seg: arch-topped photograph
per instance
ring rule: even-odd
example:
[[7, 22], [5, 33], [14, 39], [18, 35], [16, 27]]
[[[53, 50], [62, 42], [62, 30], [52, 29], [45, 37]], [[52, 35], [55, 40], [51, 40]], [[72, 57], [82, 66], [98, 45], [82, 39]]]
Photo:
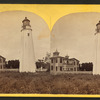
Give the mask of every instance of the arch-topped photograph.
[[[50, 25], [47, 24], [43, 19], [43, 18], [36, 14], [31, 12], [21, 11], [9, 11], [5, 12], [0, 12], [0, 17], [1, 21], [0, 26], [0, 84], [1, 86], [0, 93], [21, 93], [44, 94], [100, 94], [99, 84], [100, 74], [99, 66], [100, 64], [99, 60], [100, 52], [100, 39], [99, 35], [100, 29], [100, 13], [94, 12], [83, 12], [67, 14], [57, 20], [52, 29], [53, 30], [49, 30], [52, 28], [49, 28], [52, 23], [52, 20], [51, 20], [53, 16], [49, 16]], [[6, 85], [1, 85], [4, 83]]]
[[[43, 58], [44, 54], [45, 56], [48, 51], [49, 53], [50, 47], [48, 44], [50, 43], [50, 36], [49, 38], [50, 32], [48, 26], [43, 19], [39, 16], [33, 13], [24, 11], [8, 11], [6, 12], [1, 12], [0, 15], [1, 22], [0, 25], [0, 42], [0, 55], [4, 56], [6, 58], [7, 62], [14, 60], [19, 60], [20, 62], [19, 66], [17, 66], [17, 69], [20, 65], [24, 66], [26, 65], [27, 66], [26, 69], [21, 67], [20, 72], [23, 68], [23, 71], [27, 72], [32, 72], [32, 69], [29, 71], [29, 67], [28, 69], [29, 64], [34, 62], [34, 66], [30, 66], [33, 67], [35, 66], [35, 62], [40, 58], [40, 59]], [[35, 71], [36, 69], [34, 68], [33, 70]], [[22, 65], [24, 64], [25, 62], [25, 65]], [[33, 56], [35, 57], [30, 57]], [[33, 62], [30, 61], [32, 60]], [[13, 66], [12, 67], [13, 69]]]
[[[72, 59], [74, 57], [80, 61], [80, 65], [82, 66], [82, 64], [87, 63], [92, 63], [91, 66], [94, 67], [90, 70], [95, 74], [100, 74], [99, 68], [100, 67], [95, 64], [99, 64], [99, 39], [98, 35], [100, 34], [94, 34], [99, 32], [98, 31], [99, 24], [96, 24], [99, 22], [100, 18], [100, 13], [92, 12], [82, 12], [78, 13], [74, 13], [66, 15], [62, 17], [55, 23], [51, 32], [51, 52], [55, 52], [53, 51], [57, 49], [60, 51], [60, 55], [64, 57], [65, 55], [69, 55]], [[99, 73], [95, 72], [95, 70], [99, 71]], [[78, 66], [78, 70], [79, 68], [81, 66]], [[88, 69], [84, 69], [82, 70], [86, 70]], [[69, 71], [69, 68], [68, 69]], [[74, 71], [74, 68], [73, 69]]]

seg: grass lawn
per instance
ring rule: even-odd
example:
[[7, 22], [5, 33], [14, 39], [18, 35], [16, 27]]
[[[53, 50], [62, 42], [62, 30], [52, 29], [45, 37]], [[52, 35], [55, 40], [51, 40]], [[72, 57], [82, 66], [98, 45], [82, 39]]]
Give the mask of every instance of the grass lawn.
[[0, 72], [0, 93], [29, 93], [46, 94], [100, 94], [100, 76], [98, 75], [86, 74], [67, 74], [55, 75], [51, 75], [47, 72], [43, 73], [27, 73], [11, 72]]

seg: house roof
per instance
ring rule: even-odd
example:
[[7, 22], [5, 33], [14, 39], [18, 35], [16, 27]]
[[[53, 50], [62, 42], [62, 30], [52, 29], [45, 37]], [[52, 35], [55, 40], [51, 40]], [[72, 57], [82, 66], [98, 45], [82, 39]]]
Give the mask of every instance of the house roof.
[[100, 25], [100, 20], [96, 25], [96, 26], [99, 25]]
[[54, 57], [50, 57], [50, 59], [55, 58], [65, 58], [61, 56], [56, 56]]
[[[54, 57], [50, 57], [50, 59], [55, 58], [64, 58], [64, 59], [66, 58], [61, 56], [58, 56]], [[71, 58], [67, 60], [75, 60], [79, 62], [79, 60], [75, 58]]]
[[53, 55], [59, 55], [59, 52], [57, 50], [57, 48], [55, 52], [53, 52]]
[[4, 57], [0, 55], [0, 58], [7, 59], [5, 58]]
[[68, 60], [74, 60], [79, 61], [79, 60], [75, 58], [71, 58]]

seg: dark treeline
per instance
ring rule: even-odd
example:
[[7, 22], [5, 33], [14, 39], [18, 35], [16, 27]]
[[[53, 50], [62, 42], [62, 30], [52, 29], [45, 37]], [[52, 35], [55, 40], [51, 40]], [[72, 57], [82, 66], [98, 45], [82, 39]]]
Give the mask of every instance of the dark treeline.
[[10, 68], [8, 69], [13, 68], [19, 68], [19, 62], [20, 64], [19, 60], [9, 60], [7, 64], [6, 62], [6, 68]]
[[87, 63], [82, 63], [82, 65], [78, 68], [82, 71], [92, 71], [93, 69], [93, 63], [91, 62]]
[[43, 68], [48, 70], [49, 72], [50, 68], [50, 63], [45, 63], [42, 61], [37, 61], [36, 63], [36, 67], [37, 69], [42, 67]]
[[[9, 60], [6, 64], [6, 68], [10, 69], [13, 68], [19, 68], [20, 61], [18, 60]], [[49, 71], [50, 67], [50, 63], [45, 63], [42, 61], [37, 61], [36, 63], [36, 67], [37, 69], [43, 67], [41, 68], [48, 69]]]
[[[92, 71], [93, 69], [93, 63], [91, 62], [87, 63], [83, 63], [79, 66], [79, 70], [82, 71]], [[6, 62], [6, 68], [10, 69], [13, 68], [19, 68], [20, 61], [18, 60], [9, 60], [7, 64]], [[47, 69], [47, 71], [50, 71], [50, 63], [46, 63], [40, 60], [41, 61], [37, 61], [36, 63], [36, 67], [37, 69], [42, 67], [43, 69]]]

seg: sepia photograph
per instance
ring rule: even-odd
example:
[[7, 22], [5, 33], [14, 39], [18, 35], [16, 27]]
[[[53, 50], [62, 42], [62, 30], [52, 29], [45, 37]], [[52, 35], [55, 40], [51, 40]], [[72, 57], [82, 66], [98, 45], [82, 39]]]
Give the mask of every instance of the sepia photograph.
[[[22, 10], [19, 4], [19, 10], [17, 5], [14, 9], [16, 10], [6, 10], [0, 12], [0, 93], [3, 94], [66, 94], [91, 94], [100, 95], [100, 35], [100, 12], [92, 11], [90, 10], [94, 7], [89, 8], [88, 11], [79, 10], [83, 7], [78, 8], [79, 6], [57, 5], [46, 5], [41, 6], [37, 5], [27, 5], [29, 6], [24, 5], [25, 9], [30, 9], [28, 10]], [[8, 8], [11, 7], [13, 8], [13, 6], [9, 5]], [[5, 7], [4, 6], [2, 7], [6, 9]], [[58, 9], [62, 8], [62, 10]], [[100, 9], [99, 5], [98, 8]]]

